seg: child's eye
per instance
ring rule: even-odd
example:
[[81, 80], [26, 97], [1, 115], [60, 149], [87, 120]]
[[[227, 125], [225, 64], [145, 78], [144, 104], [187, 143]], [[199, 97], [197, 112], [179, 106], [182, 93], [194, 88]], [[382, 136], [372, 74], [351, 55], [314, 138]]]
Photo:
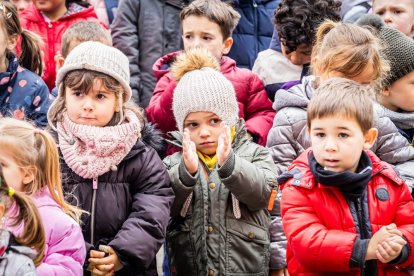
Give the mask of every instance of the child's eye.
[[77, 97], [79, 97], [83, 95], [85, 93], [83, 93], [79, 91], [74, 91], [73, 94], [74, 95]]
[[190, 39], [191, 37], [191, 35], [185, 35], [184, 38], [186, 39]]
[[191, 129], [194, 128], [195, 128], [199, 125], [196, 123], [187, 123], [186, 126], [187, 128]]
[[215, 118], [211, 119], [211, 121], [212, 124], [217, 124], [221, 122], [222, 121], [218, 118]]
[[317, 137], [321, 138], [325, 137], [325, 133], [320, 132], [313, 134]]
[[337, 135], [341, 138], [347, 138], [350, 136], [348, 134], [344, 133], [340, 133]]
[[96, 97], [97, 99], [102, 100], [106, 98], [107, 97], [103, 94], [97, 94]]
[[398, 14], [397, 15], [402, 13], [404, 11], [399, 10], [395, 10], [394, 13], [394, 14]]
[[213, 38], [209, 37], [205, 36], [207, 37], [203, 37], [204, 40], [211, 40]]

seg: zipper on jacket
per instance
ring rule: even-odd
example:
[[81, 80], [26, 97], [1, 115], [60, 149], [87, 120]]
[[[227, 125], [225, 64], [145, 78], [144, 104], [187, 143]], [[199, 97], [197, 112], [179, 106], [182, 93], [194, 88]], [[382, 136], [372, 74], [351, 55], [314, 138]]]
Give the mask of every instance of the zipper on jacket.
[[257, 4], [255, 0], [253, 0], [252, 3], [253, 7], [256, 8], [257, 8]]
[[48, 22], [48, 27], [51, 28], [53, 27], [53, 25], [51, 21]]
[[97, 178], [93, 178], [93, 187], [92, 185], [93, 191], [92, 199], [91, 214], [91, 224], [90, 229], [91, 243], [94, 247], [94, 240], [95, 222], [95, 218], [96, 200], [96, 194], [98, 187], [98, 178], [96, 177]]

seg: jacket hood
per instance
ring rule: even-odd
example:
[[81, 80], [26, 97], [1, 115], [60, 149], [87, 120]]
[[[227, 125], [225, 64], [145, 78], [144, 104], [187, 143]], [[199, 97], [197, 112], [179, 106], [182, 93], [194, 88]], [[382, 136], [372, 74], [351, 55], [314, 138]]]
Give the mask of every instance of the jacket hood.
[[[166, 74], [170, 72], [170, 68], [172, 64], [175, 60], [177, 55], [178, 55], [184, 51], [177, 51], [165, 55], [157, 60], [154, 64], [153, 67], [154, 74], [156, 78], [157, 81]], [[221, 71], [224, 74], [228, 73], [236, 67], [236, 63], [233, 59], [229, 58], [231, 57], [223, 56], [220, 61], [220, 65]]]
[[273, 104], [273, 108], [276, 112], [286, 107], [290, 107], [307, 108], [308, 105], [313, 93], [314, 88], [315, 76], [311, 75], [303, 78], [301, 83], [294, 86], [287, 90], [281, 89], [277, 91], [275, 95], [275, 99]]
[[18, 253], [26, 256], [33, 260], [36, 256], [36, 251], [28, 247], [19, 245], [12, 234], [8, 231], [4, 230], [0, 230], [0, 245], [1, 247], [5, 247]]
[[[37, 9], [34, 5], [35, 4], [30, 4], [27, 8], [23, 10], [21, 17], [26, 19], [28, 21], [35, 22], [35, 23], [44, 21], [44, 18], [40, 10]], [[82, 7], [82, 9], [78, 12], [72, 13], [66, 16], [61, 17], [58, 21], [62, 21], [66, 20], [71, 19], [74, 17], [83, 17], [81, 18], [93, 17], [97, 18], [97, 16], [93, 6], [88, 6], [90, 7]]]
[[156, 78], [156, 82], [157, 81], [166, 74], [170, 71], [171, 64], [175, 61], [177, 55], [181, 53], [183, 51], [177, 51], [165, 55], [157, 60], [154, 64], [153, 67], [154, 74]]
[[[308, 148], [289, 166], [289, 171], [281, 175], [278, 179], [279, 181], [283, 178], [282, 184], [292, 177], [295, 179], [293, 185], [308, 189], [312, 189], [315, 185], [319, 185], [315, 181], [314, 177], [309, 167], [309, 163], [308, 159], [313, 149]], [[372, 151], [368, 150], [366, 151], [372, 163], [372, 176], [380, 174], [386, 177], [393, 183], [396, 185], [400, 185], [404, 184], [404, 182], [390, 164], [381, 161]]]

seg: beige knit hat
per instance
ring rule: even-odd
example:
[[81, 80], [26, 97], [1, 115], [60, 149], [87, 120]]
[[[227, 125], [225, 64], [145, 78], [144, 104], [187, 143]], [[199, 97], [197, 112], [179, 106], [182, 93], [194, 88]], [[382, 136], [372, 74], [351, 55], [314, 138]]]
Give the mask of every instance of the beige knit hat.
[[61, 87], [60, 86], [66, 75], [71, 71], [79, 69], [86, 69], [103, 73], [112, 77], [120, 83], [124, 89], [125, 93], [123, 97], [124, 103], [130, 100], [132, 93], [131, 89], [129, 85], [130, 79], [129, 60], [122, 52], [117, 49], [98, 42], [89, 41], [87, 42], [83, 42], [72, 50], [67, 57], [63, 65], [57, 73], [56, 84], [59, 90], [59, 94], [62, 95]]
[[225, 78], [223, 74], [219, 72], [220, 68], [219, 64], [215, 57], [207, 50], [203, 49], [191, 49], [177, 56], [176, 60], [172, 66], [171, 72], [178, 83], [175, 89], [173, 97], [173, 113], [175, 117], [179, 131], [183, 132], [184, 121], [188, 114], [192, 112], [212, 112], [219, 116], [228, 126], [232, 126], [237, 123], [238, 117], [238, 104], [234, 88], [231, 82]]

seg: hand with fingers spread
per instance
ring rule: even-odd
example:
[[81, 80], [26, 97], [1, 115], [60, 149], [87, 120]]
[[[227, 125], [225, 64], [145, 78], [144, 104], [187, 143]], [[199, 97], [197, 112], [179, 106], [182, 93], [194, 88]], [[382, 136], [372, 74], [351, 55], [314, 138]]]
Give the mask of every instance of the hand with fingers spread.
[[403, 248], [407, 243], [405, 239], [400, 236], [395, 236], [391, 237], [379, 244], [377, 249], [376, 254], [377, 259], [383, 263], [387, 263], [393, 260], [399, 256]]
[[376, 253], [377, 251], [378, 245], [390, 238], [397, 236], [402, 237], [402, 233], [398, 230], [396, 225], [393, 222], [392, 224], [385, 226], [381, 227], [380, 230], [375, 233], [370, 240], [368, 246], [366, 255], [365, 260], [368, 260], [377, 259]]
[[216, 152], [218, 165], [222, 166], [227, 159], [231, 149], [231, 145], [230, 128], [222, 122], [221, 123], [221, 133], [218, 139], [218, 144]]
[[[106, 246], [106, 252], [91, 250], [90, 254], [89, 263], [89, 268], [92, 272], [92, 275], [106, 276], [107, 275], [114, 275], [114, 272], [123, 268], [116, 253], [110, 246]], [[109, 253], [109, 256], [105, 257], [105, 253]]]
[[185, 166], [188, 172], [193, 175], [197, 172], [198, 168], [199, 158], [197, 154], [196, 149], [195, 143], [191, 140], [189, 131], [186, 127], [184, 130], [183, 137], [183, 157]]

